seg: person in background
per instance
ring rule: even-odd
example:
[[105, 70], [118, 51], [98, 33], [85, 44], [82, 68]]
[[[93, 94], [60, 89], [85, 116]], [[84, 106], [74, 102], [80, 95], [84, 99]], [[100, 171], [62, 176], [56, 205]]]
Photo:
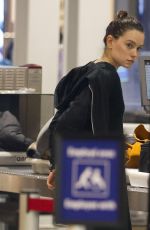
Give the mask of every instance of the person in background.
[[123, 126], [124, 104], [120, 80], [117, 71], [118, 67], [122, 66], [123, 67], [130, 68], [137, 58], [144, 44], [144, 30], [142, 25], [135, 17], [129, 16], [126, 11], [119, 11], [116, 15], [114, 20], [110, 22], [110, 23], [106, 29], [106, 33], [103, 40], [105, 45], [103, 55], [85, 65], [73, 69], [64, 77], [59, 82], [55, 90], [55, 107], [57, 111], [49, 127], [50, 137], [50, 148], [51, 156], [50, 161], [52, 165], [47, 181], [47, 185], [49, 189], [55, 189], [55, 161], [53, 141], [55, 134], [64, 131], [69, 134], [85, 132], [93, 135], [108, 134], [123, 134]]

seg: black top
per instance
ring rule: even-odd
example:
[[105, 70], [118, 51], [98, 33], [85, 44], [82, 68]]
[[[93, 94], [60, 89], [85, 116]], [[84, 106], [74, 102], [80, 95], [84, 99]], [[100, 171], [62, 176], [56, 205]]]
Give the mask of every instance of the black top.
[[54, 96], [55, 96], [55, 107], [57, 111], [51, 123], [49, 128], [50, 132], [50, 145], [51, 157], [50, 161], [54, 166], [54, 161], [53, 140], [56, 132], [76, 133], [86, 132], [91, 133], [94, 135], [103, 134], [123, 134], [123, 121], [124, 105], [121, 86], [120, 80], [117, 72], [114, 66], [108, 63], [104, 62], [95, 63], [91, 62], [86, 65], [72, 69], [66, 76], [61, 79], [56, 88]]

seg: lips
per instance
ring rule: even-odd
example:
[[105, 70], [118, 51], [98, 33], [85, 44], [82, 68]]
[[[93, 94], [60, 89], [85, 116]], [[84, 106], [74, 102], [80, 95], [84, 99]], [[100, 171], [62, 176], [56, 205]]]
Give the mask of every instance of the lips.
[[133, 62], [134, 64], [134, 60], [128, 60], [128, 62], [132, 64]]

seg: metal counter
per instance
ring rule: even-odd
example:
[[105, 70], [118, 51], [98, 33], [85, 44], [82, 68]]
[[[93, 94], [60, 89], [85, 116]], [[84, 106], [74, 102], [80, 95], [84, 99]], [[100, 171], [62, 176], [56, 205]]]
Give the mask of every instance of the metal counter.
[[128, 186], [127, 188], [128, 192], [128, 196], [129, 204], [130, 214], [132, 226], [143, 226], [143, 227], [147, 226], [148, 216], [148, 190], [147, 188], [143, 188], [137, 187]]
[[[47, 176], [48, 175], [35, 174], [33, 171], [31, 166], [10, 166], [8, 167], [0, 167], [0, 191], [19, 193], [24, 190], [31, 190], [36, 191], [38, 190], [40, 195], [43, 196], [50, 197], [54, 197], [54, 192], [49, 190], [48, 189], [46, 184]], [[148, 190], [147, 188], [143, 188], [133, 187], [128, 185], [127, 187], [128, 191], [128, 195], [129, 203], [130, 210], [138, 211], [142, 211], [146, 212], [148, 209]]]
[[[22, 191], [38, 191], [41, 196], [50, 197], [54, 197], [54, 191], [52, 191], [48, 190], [46, 183], [47, 177], [47, 175], [35, 174], [33, 171], [31, 166], [11, 166], [7, 167], [0, 167], [0, 192], [20, 193]], [[136, 226], [139, 221], [139, 226], [141, 225], [146, 226], [147, 221], [148, 205], [148, 188], [133, 187], [129, 185], [127, 187], [128, 192], [129, 206], [131, 217], [131, 221], [133, 225], [135, 224]]]
[[47, 185], [46, 186], [47, 175], [43, 175], [37, 174], [34, 173], [31, 166], [11, 166], [7, 167], [0, 167], [0, 191], [3, 192], [20, 193], [20, 192], [25, 190], [30, 191], [38, 191], [41, 196], [51, 197], [55, 196], [54, 195], [53, 191], [48, 190]]
[[130, 210], [139, 211], [148, 212], [148, 190], [147, 188], [143, 188], [137, 187], [128, 186], [127, 188], [128, 192], [129, 206]]

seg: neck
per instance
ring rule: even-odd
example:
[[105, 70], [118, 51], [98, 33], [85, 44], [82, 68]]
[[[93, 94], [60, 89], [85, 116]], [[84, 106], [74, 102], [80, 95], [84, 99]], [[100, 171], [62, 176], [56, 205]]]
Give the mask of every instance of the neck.
[[109, 57], [104, 54], [103, 53], [102, 57], [98, 58], [95, 62], [96, 63], [101, 62], [105, 62], [109, 63], [115, 67], [116, 68], [120, 67]]

